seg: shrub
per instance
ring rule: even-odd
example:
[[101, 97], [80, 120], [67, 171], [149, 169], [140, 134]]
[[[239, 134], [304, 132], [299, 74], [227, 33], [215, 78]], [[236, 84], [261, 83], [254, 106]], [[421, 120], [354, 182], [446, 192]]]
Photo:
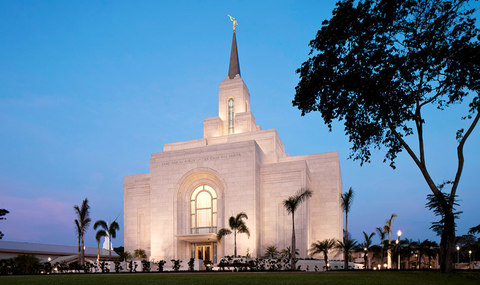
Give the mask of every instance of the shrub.
[[164, 268], [164, 266], [166, 262], [165, 260], [161, 260], [155, 264], [159, 265], [158, 266], [158, 272], [163, 272]]
[[172, 267], [172, 269], [177, 272], [179, 271], [182, 261], [177, 259], [173, 259], [171, 260], [173, 264]]
[[150, 272], [150, 269], [151, 265], [149, 261], [147, 260], [143, 260], [141, 261], [142, 263], [142, 271], [145, 272]]

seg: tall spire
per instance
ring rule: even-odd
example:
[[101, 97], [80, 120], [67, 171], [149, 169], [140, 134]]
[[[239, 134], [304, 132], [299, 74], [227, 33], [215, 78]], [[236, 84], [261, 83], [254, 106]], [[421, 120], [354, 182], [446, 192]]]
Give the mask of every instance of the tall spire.
[[236, 19], [228, 15], [232, 21], [233, 23], [233, 35], [231, 51], [230, 58], [229, 70], [228, 75], [230, 79], [233, 79], [237, 74], [240, 75], [240, 68], [239, 64], [237, 48], [236, 39], [236, 27], [237, 23]]

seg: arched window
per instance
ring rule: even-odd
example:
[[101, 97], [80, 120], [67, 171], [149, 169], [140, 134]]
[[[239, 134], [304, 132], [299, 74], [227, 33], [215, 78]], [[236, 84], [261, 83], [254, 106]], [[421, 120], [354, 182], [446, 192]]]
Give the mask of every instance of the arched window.
[[228, 101], [228, 122], [229, 134], [233, 134], [234, 132], [234, 99], [232, 98], [231, 97]]
[[217, 196], [215, 190], [211, 187], [207, 185], [201, 185], [196, 188], [193, 192], [191, 196], [191, 234], [206, 233], [216, 233], [217, 219]]

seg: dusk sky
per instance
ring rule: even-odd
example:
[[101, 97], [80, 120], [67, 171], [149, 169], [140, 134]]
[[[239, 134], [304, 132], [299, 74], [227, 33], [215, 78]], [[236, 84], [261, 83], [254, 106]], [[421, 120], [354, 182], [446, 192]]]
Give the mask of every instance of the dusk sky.
[[[149, 172], [150, 154], [162, 151], [165, 143], [203, 138], [203, 119], [218, 115], [218, 85], [227, 76], [233, 26], [226, 14], [234, 16], [238, 21], [237, 38], [241, 75], [250, 91], [252, 112], [262, 129], [276, 128], [288, 154], [297, 155], [335, 151], [339, 152], [344, 192], [353, 187], [355, 195], [349, 219], [349, 230], [353, 237], [362, 241], [362, 231], [372, 232], [395, 212], [399, 217], [393, 221], [393, 232], [402, 229], [405, 238], [440, 240], [429, 228], [437, 218], [425, 208], [426, 196], [430, 191], [419, 170], [405, 151], [399, 155], [395, 171], [383, 162], [384, 150], [373, 151], [372, 162], [363, 166], [357, 161], [349, 160], [350, 146], [341, 124], [336, 123], [330, 133], [317, 112], [303, 116], [291, 104], [299, 78], [295, 71], [308, 57], [308, 42], [313, 39], [323, 20], [330, 18], [335, 1], [0, 1], [0, 207], [10, 211], [5, 221], [0, 221], [0, 230], [6, 235], [2, 240], [76, 245], [73, 205], [79, 205], [86, 196], [91, 204], [91, 218], [112, 221], [117, 215], [121, 230], [113, 241], [114, 246], [123, 245], [123, 180], [125, 175]], [[467, 111], [466, 105], [458, 105], [446, 111], [430, 110], [426, 113], [425, 137], [427, 165], [437, 184], [454, 177], [456, 168], [456, 131], [469, 123], [460, 119]], [[480, 223], [478, 212], [479, 198], [480, 125], [465, 144], [465, 165], [458, 191], [461, 213], [456, 235], [466, 234], [469, 228]], [[86, 246], [97, 247], [92, 227], [86, 235]]]

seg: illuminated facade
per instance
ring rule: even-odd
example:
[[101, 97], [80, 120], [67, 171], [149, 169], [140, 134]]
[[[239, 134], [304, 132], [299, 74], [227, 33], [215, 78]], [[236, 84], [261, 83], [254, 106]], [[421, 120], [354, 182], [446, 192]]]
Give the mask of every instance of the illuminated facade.
[[217, 261], [220, 257], [233, 254], [233, 235], [226, 236], [220, 243], [215, 240], [218, 229], [228, 226], [228, 218], [244, 211], [248, 216], [247, 224], [251, 234], [249, 238], [243, 234], [237, 235], [237, 248], [240, 255], [262, 256], [268, 246], [275, 245], [280, 251], [291, 244], [291, 218], [284, 209], [282, 201], [304, 187], [311, 189], [314, 195], [297, 210], [295, 217], [297, 247], [301, 257], [307, 256], [309, 245], [313, 242], [327, 238], [341, 239], [343, 226], [340, 196], [342, 189], [339, 160], [337, 152], [297, 156], [290, 156], [285, 153], [283, 144], [275, 129], [261, 130], [250, 110], [250, 94], [240, 75], [235, 31], [234, 30], [230, 59], [229, 74], [219, 85], [219, 116], [204, 119], [204, 138], [196, 140], [166, 144], [162, 152], [151, 154], [150, 173], [126, 176], [124, 182], [124, 242], [126, 251], [132, 252], [136, 249], [145, 249], [150, 259], [186, 259], [192, 257]]

